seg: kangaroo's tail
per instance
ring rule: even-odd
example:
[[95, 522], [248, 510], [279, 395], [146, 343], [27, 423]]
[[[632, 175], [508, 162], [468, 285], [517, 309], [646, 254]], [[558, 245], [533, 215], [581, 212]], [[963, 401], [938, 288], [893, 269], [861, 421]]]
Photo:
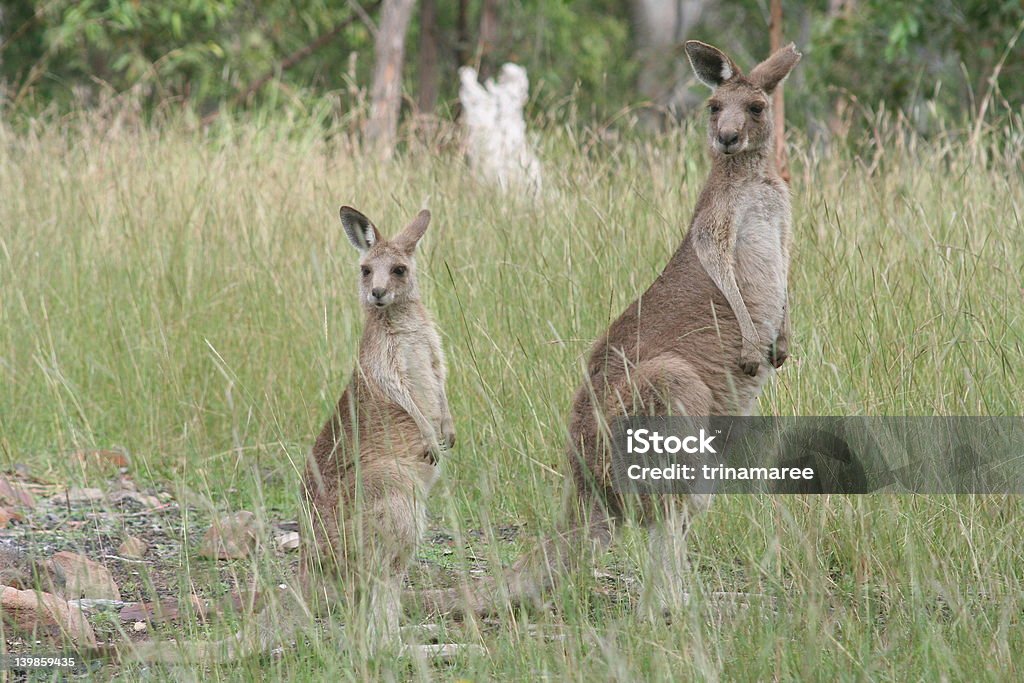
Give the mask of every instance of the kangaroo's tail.
[[606, 548], [612, 537], [606, 515], [591, 516], [587, 524], [573, 526], [544, 539], [521, 557], [506, 571], [499, 576], [488, 576], [472, 582], [465, 581], [453, 588], [406, 591], [403, 603], [416, 605], [427, 613], [463, 617], [473, 615], [481, 617], [492, 615], [523, 605], [541, 606], [556, 583], [563, 577], [576, 571], [584, 558]]

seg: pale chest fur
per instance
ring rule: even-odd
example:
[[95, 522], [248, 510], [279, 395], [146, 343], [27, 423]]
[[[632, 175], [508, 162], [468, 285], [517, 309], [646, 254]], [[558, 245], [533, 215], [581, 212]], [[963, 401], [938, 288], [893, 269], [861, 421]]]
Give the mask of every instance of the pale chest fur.
[[777, 188], [762, 182], [751, 182], [744, 187], [734, 207], [733, 226], [735, 231], [734, 266], [738, 287], [763, 343], [773, 342], [782, 324], [786, 300], [789, 260], [790, 206], [788, 196]]
[[443, 370], [443, 360], [440, 338], [431, 320], [419, 320], [407, 325], [395, 324], [388, 329], [377, 334], [372, 344], [368, 346], [373, 357], [367, 365], [374, 368], [374, 378], [381, 389], [396, 403], [401, 404], [393, 394], [401, 387], [407, 391], [418, 408], [429, 421], [436, 426], [442, 420]]
[[443, 391], [435, 367], [435, 361], [439, 363], [443, 362], [439, 335], [432, 324], [428, 324], [414, 332], [396, 335], [394, 349], [396, 366], [398, 367], [414, 400], [428, 419], [436, 425], [441, 421], [442, 409], [440, 398]]

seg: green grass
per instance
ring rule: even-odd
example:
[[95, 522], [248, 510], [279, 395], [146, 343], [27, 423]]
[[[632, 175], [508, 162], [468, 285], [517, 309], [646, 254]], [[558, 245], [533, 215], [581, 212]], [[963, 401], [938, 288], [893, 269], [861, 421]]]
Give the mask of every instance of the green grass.
[[[297, 125], [230, 125], [202, 135], [178, 125], [138, 130], [73, 119], [18, 132], [0, 126], [0, 449], [4, 466], [22, 463], [49, 480], [89, 483], [65, 454], [79, 448], [122, 446], [131, 451], [134, 477], [149, 485], [203, 493], [220, 509], [251, 509], [272, 520], [297, 519], [299, 479], [305, 454], [348, 379], [361, 326], [356, 300], [357, 258], [338, 225], [337, 206], [352, 203], [393, 234], [426, 203], [435, 215], [419, 260], [427, 304], [441, 328], [451, 368], [448, 391], [460, 439], [430, 505], [435, 524], [459, 536], [483, 528], [474, 550], [494, 566], [552, 527], [561, 505], [565, 418], [589, 343], [655, 276], [682, 238], [707, 169], [702, 131], [678, 130], [658, 140], [604, 141], [585, 132], [548, 131], [542, 141], [547, 183], [542, 200], [498, 196], [478, 183], [454, 151], [437, 154], [415, 146], [394, 163], [378, 164], [341, 137]], [[694, 591], [757, 591], [778, 599], [778, 608], [724, 613], [701, 600], [672, 626], [648, 624], [629, 606], [644, 540], [630, 530], [604, 561], [621, 580], [609, 591], [588, 578], [555, 595], [555, 611], [519, 613], [480, 628], [448, 624], [454, 637], [486, 646], [489, 654], [435, 669], [392, 655], [368, 659], [319, 632], [282, 658], [213, 669], [204, 676], [244, 679], [260, 673], [288, 679], [616, 679], [1003, 680], [1024, 675], [1014, 655], [1023, 649], [1024, 534], [1018, 497], [769, 497], [735, 496], [719, 498], [690, 535]], [[841, 150], [793, 153], [795, 252], [791, 279], [793, 327], [792, 357], [760, 401], [760, 412], [783, 414], [1019, 414], [1024, 393], [1024, 185], [1021, 181], [1019, 134], [999, 134], [987, 149], [968, 150], [950, 141], [925, 142], [884, 127], [865, 161]], [[198, 539], [185, 536], [181, 570], [205, 579], [210, 562], [194, 555]], [[524, 537], [511, 546], [490, 534], [507, 523], [525, 525]], [[437, 559], [460, 572], [463, 554]]]

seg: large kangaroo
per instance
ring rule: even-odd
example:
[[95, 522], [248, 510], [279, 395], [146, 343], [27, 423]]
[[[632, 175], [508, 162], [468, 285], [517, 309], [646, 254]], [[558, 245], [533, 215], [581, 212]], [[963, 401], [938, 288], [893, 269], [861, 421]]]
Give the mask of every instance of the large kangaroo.
[[[637, 498], [621, 496], [613, 488], [608, 427], [615, 417], [638, 414], [707, 416], [750, 414], [765, 382], [787, 357], [789, 317], [787, 287], [791, 240], [790, 190], [774, 168], [771, 94], [801, 58], [791, 43], [745, 74], [720, 49], [691, 40], [684, 46], [695, 74], [714, 91], [708, 103], [708, 142], [713, 164], [684, 241], [654, 283], [623, 312], [591, 350], [584, 381], [575, 396], [570, 417], [567, 453], [576, 492], [562, 533], [519, 560], [505, 578], [510, 602], [538, 596], [580, 555], [581, 546], [606, 547], [613, 535], [615, 522], [631, 517], [651, 526], [652, 571], [645, 581], [650, 607], [681, 601], [680, 571], [688, 515], [708, 504], [709, 496]], [[479, 587], [420, 594], [427, 606], [438, 611], [491, 612], [501, 592], [484, 580]]]
[[[312, 448], [303, 483], [312, 535], [302, 539], [298, 591], [286, 595], [284, 607], [276, 612], [269, 607], [258, 614], [255, 637], [236, 636], [221, 642], [189, 644], [175, 648], [159, 643], [132, 647], [132, 658], [173, 663], [203, 657], [233, 659], [266, 651], [292, 638], [309, 611], [322, 612], [334, 601], [343, 601], [362, 619], [371, 649], [398, 643], [401, 591], [407, 565], [426, 527], [425, 499], [438, 477], [438, 456], [454, 445], [455, 433], [445, 391], [446, 369], [439, 334], [422, 304], [416, 278], [415, 248], [428, 227], [430, 212], [422, 211], [396, 238], [387, 241], [361, 212], [344, 206], [339, 213], [347, 237], [361, 253], [359, 299], [365, 312], [365, 324], [353, 377]], [[423, 646], [426, 655], [447, 650]]]

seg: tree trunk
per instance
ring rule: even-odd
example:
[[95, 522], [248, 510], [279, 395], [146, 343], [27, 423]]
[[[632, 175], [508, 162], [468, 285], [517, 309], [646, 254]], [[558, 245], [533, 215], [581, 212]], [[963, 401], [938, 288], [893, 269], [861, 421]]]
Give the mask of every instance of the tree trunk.
[[495, 70], [489, 55], [494, 51], [497, 42], [499, 25], [499, 0], [483, 0], [480, 19], [478, 41], [476, 55], [476, 60], [479, 64], [478, 72], [481, 79], [485, 79], [493, 75]]
[[415, 0], [384, 0], [382, 6], [375, 44], [375, 61], [371, 85], [371, 101], [370, 114], [365, 129], [365, 138], [368, 144], [373, 147], [381, 158], [390, 158], [393, 154], [396, 140], [401, 99], [402, 74], [405, 39]]
[[639, 110], [640, 123], [647, 129], [660, 130], [668, 120], [699, 105], [704, 98], [691, 93], [684, 86], [691, 73], [678, 48], [686, 39], [694, 37], [691, 33], [711, 0], [630, 0], [635, 56], [638, 63], [636, 90], [647, 105]]
[[[783, 90], [783, 84], [779, 84], [774, 93], [773, 100], [775, 147], [775, 156], [776, 164], [779, 174], [786, 182], [790, 182], [790, 174], [788, 166], [788, 158], [785, 143], [785, 116]], [[770, 45], [772, 54], [782, 47], [782, 26], [783, 16], [781, 0], [771, 0], [770, 11]]]
[[[829, 132], [832, 137], [845, 137], [849, 132], [848, 120], [846, 114], [849, 102], [846, 97], [838, 93], [833, 97], [832, 112], [827, 123]], [[830, 19], [849, 18], [856, 10], [856, 0], [830, 0], [828, 14]]]
[[456, 34], [455, 55], [457, 68], [468, 65], [469, 56], [468, 51], [469, 42], [468, 27], [469, 0], [459, 0], [456, 22]]
[[417, 104], [420, 113], [432, 113], [436, 107], [439, 91], [439, 71], [438, 67], [439, 53], [439, 35], [437, 21], [437, 0], [422, 0], [420, 11], [420, 35], [418, 61], [419, 83]]

